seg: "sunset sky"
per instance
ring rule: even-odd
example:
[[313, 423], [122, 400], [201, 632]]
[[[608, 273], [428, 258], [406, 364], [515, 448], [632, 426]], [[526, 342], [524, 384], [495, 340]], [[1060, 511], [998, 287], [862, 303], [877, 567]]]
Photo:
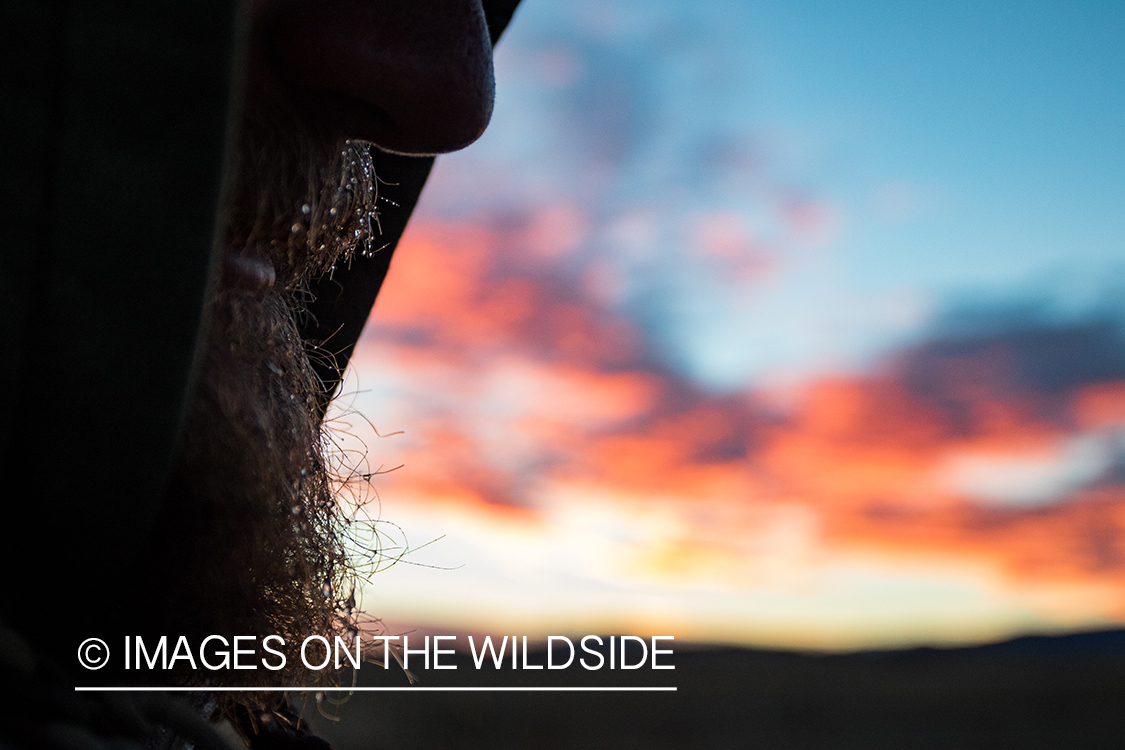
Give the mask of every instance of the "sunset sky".
[[990, 640], [1021, 632], [1050, 632], [1125, 624], [1125, 76], [1125, 4], [1108, 2], [861, 3], [737, 0], [526, 0], [497, 51], [497, 107], [488, 133], [464, 152], [441, 157], [396, 257], [333, 416], [346, 464], [398, 470], [373, 478], [367, 506], [389, 554], [407, 542], [414, 551], [370, 580], [362, 606], [389, 625], [507, 634], [661, 633], [680, 639], [826, 649]]

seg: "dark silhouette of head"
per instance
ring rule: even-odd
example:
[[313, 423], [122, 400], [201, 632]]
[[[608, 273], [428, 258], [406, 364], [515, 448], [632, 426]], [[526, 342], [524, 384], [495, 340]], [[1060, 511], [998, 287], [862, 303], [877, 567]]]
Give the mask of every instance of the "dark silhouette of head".
[[[492, 45], [516, 8], [513, 0], [199, 0], [190, 3], [114, 4], [77, 0], [14, 11], [3, 48], [25, 73], [5, 83], [14, 135], [5, 146], [4, 205], [14, 213], [0, 275], [4, 298], [3, 465], [7, 476], [32, 476], [39, 484], [10, 498], [0, 546], [7, 577], [0, 617], [43, 654], [87, 681], [137, 683], [141, 674], [82, 673], [73, 666], [76, 643], [93, 634], [117, 644], [124, 635], [310, 635], [343, 630], [355, 614], [346, 527], [324, 457], [322, 421], [434, 155], [463, 147], [483, 133], [493, 107]], [[304, 681], [309, 675], [258, 672], [222, 675], [226, 681]], [[29, 538], [43, 551], [32, 558], [18, 542]]]

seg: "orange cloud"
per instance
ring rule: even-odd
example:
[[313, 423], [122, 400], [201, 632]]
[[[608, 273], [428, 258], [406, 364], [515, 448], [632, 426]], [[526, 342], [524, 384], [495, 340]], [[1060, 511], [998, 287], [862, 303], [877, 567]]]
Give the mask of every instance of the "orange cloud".
[[[1062, 495], [1037, 503], [986, 503], [949, 482], [949, 467], [965, 456], [1022, 456], [1032, 463], [1058, 455], [1068, 439], [1125, 426], [1125, 379], [1089, 376], [1042, 386], [1026, 361], [1042, 354], [1033, 334], [946, 345], [928, 344], [901, 354], [871, 376], [826, 377], [810, 386], [794, 407], [779, 415], [758, 393], [712, 396], [652, 362], [634, 325], [586, 296], [584, 274], [560, 270], [567, 253], [548, 248], [525, 254], [502, 230], [431, 222], [414, 227], [403, 241], [372, 320], [372, 336], [395, 352], [399, 368], [449, 367], [447, 396], [466, 408], [462, 414], [419, 403], [427, 438], [408, 451], [408, 470], [387, 479], [394, 490], [432, 501], [534, 517], [537, 492], [546, 484], [581, 485], [625, 502], [678, 502], [685, 529], [659, 553], [665, 562], [700, 557], [699, 539], [710, 540], [706, 558], [755, 554], [738, 537], [751, 534], [764, 508], [798, 509], [816, 519], [816, 535], [824, 549], [857, 549], [907, 557], [975, 562], [1023, 582], [1110, 582], [1121, 592], [1116, 607], [1125, 619], [1125, 484], [1111, 472], [1093, 481], [1059, 481]], [[536, 241], [548, 245], [541, 230], [552, 222], [577, 221], [565, 207], [541, 217]], [[727, 252], [729, 237], [716, 228], [715, 252]], [[481, 400], [501, 404], [484, 412]]]
[[1116, 382], [1098, 384], [1081, 389], [1074, 398], [1074, 413], [1077, 424], [1084, 429], [1096, 429], [1108, 427], [1119, 427], [1125, 424], [1125, 383]]

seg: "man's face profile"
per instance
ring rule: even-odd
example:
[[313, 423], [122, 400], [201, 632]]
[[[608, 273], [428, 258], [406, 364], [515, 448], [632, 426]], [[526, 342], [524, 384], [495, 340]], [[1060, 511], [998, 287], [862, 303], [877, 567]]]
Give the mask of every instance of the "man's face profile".
[[320, 432], [326, 392], [310, 365], [310, 358], [332, 358], [331, 350], [311, 347], [298, 332], [310, 281], [356, 255], [378, 250], [377, 173], [367, 146], [402, 154], [430, 154], [461, 148], [481, 135], [493, 110], [491, 41], [480, 0], [332, 0], [328, 1], [256, 0], [250, 6], [238, 132], [220, 222], [221, 281], [208, 302], [208, 326], [184, 438], [152, 553], [163, 565], [183, 575], [166, 588], [155, 622], [199, 637], [211, 633], [276, 633], [298, 639], [308, 634], [332, 632], [354, 615], [354, 587]]
[[491, 117], [494, 95], [491, 44], [480, 0], [397, 0], [308, 2], [304, 0], [254, 0], [250, 5], [238, 145], [225, 218], [229, 253], [259, 252], [269, 247], [275, 269], [284, 282], [296, 281], [290, 276], [319, 272], [330, 266], [334, 241], [355, 241], [357, 231], [367, 240], [374, 178], [363, 154], [367, 142], [385, 151], [411, 155], [432, 154], [459, 149], [480, 136]]

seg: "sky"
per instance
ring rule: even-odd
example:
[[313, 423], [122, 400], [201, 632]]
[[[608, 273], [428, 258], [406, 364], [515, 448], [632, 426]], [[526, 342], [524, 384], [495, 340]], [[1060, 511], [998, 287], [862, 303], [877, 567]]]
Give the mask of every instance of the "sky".
[[981, 642], [1027, 632], [1060, 632], [1125, 624], [1125, 210], [1125, 5], [1109, 2], [847, 3], [739, 0], [525, 0], [496, 52], [497, 105], [488, 133], [469, 149], [439, 158], [354, 358], [332, 419], [341, 474], [395, 470], [347, 483], [384, 554], [364, 593], [363, 607], [388, 625], [504, 634], [650, 633], [700, 641], [818, 650]]

